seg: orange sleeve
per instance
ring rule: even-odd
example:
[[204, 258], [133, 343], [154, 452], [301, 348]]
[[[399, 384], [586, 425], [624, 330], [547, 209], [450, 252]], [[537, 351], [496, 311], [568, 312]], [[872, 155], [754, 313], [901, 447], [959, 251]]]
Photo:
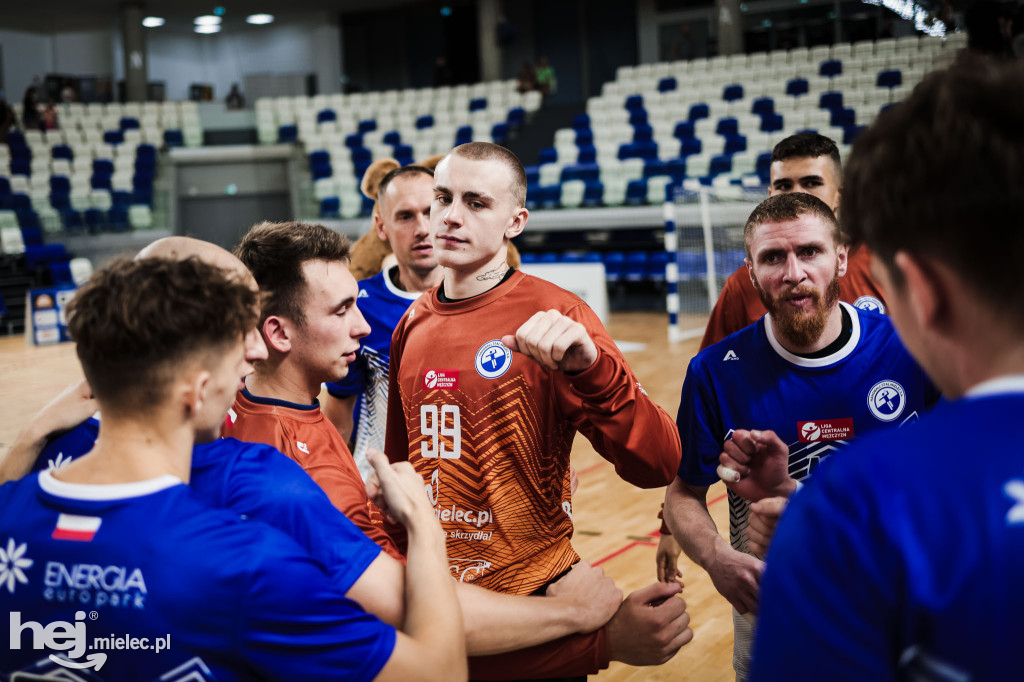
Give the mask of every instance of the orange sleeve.
[[669, 484], [676, 476], [681, 457], [681, 446], [676, 422], [647, 395], [596, 315], [589, 307], [582, 303], [568, 311], [568, 315], [584, 325], [598, 349], [598, 359], [590, 368], [572, 376], [554, 373], [553, 390], [558, 391], [564, 413], [576, 429], [586, 436], [600, 455], [614, 464], [617, 474], [624, 480], [642, 488], [656, 488]]
[[400, 321], [393, 334], [389, 364], [389, 385], [385, 440], [385, 453], [391, 462], [408, 461], [409, 457], [409, 436], [399, 380], [401, 356], [404, 348], [405, 324], [408, 313]]
[[470, 679], [487, 681], [556, 678], [592, 675], [607, 667], [610, 660], [609, 643], [606, 629], [602, 628], [592, 633], [573, 635], [532, 647], [492, 656], [469, 657]]
[[852, 304], [859, 298], [863, 296], [873, 296], [885, 305], [885, 299], [881, 290], [871, 275], [870, 269], [872, 253], [867, 246], [862, 245], [849, 251], [847, 271], [845, 276], [840, 279], [841, 300]]
[[726, 337], [754, 323], [766, 312], [750, 280], [746, 265], [742, 265], [728, 277], [714, 307], [711, 312], [705, 332], [700, 345], [700, 351], [717, 343]]

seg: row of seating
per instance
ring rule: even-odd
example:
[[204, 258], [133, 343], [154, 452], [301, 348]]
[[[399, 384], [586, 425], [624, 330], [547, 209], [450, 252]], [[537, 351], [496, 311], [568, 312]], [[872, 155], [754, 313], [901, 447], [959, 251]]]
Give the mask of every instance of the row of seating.
[[[665, 282], [667, 266], [673, 261], [673, 254], [663, 251], [602, 252], [589, 251], [545, 252], [521, 252], [522, 263], [527, 267], [531, 264], [585, 263], [604, 263], [606, 278], [609, 282]], [[707, 276], [707, 262], [703, 251], [689, 251], [683, 250], [675, 254], [679, 281], [701, 280]], [[744, 262], [745, 254], [741, 248], [714, 252], [715, 273], [724, 279]]]

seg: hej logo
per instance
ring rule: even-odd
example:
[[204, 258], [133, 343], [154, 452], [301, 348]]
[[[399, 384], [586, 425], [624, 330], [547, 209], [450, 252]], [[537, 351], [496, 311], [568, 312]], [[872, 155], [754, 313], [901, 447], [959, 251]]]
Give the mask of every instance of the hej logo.
[[[67, 657], [73, 659], [79, 658], [85, 653], [87, 645], [85, 622], [86, 614], [83, 610], [75, 613], [75, 622], [55, 621], [45, 626], [36, 621], [21, 621], [21, 612], [10, 612], [10, 650], [21, 650], [22, 634], [27, 630], [31, 633], [32, 649], [47, 649], [59, 651], [67, 651]], [[98, 672], [107, 659], [106, 653], [95, 653], [88, 656], [86, 660], [79, 663], [50, 654], [50, 660], [65, 667], [77, 669], [93, 668]]]

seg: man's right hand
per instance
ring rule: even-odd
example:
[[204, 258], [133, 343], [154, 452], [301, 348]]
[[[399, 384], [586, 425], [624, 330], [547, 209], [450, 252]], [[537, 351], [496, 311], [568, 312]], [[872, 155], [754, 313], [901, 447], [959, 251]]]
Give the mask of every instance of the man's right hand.
[[714, 559], [705, 567], [709, 574], [717, 591], [731, 603], [740, 614], [757, 613], [761, 578], [764, 568], [764, 562], [752, 556], [729, 547], [716, 551]]
[[615, 585], [613, 580], [605, 575], [603, 569], [595, 567], [584, 561], [580, 561], [563, 577], [549, 586], [546, 592], [547, 597], [562, 600], [573, 607], [576, 613], [575, 620], [580, 633], [592, 632], [606, 624], [615, 614], [622, 602], [622, 592]]
[[744, 499], [754, 502], [767, 497], [791, 496], [796, 488], [796, 483], [788, 474], [789, 449], [772, 430], [758, 431], [736, 430], [731, 439], [725, 442], [718, 469], [719, 476], [730, 490]]
[[675, 597], [683, 587], [677, 583], [655, 583], [628, 595], [608, 625], [608, 636], [611, 659], [637, 666], [660, 665], [671, 659], [680, 648], [691, 640], [693, 636], [684, 599]]
[[374, 470], [366, 484], [368, 496], [390, 517], [407, 527], [414, 521], [426, 519], [434, 520], [434, 516], [425, 492], [422, 478], [407, 461], [391, 464], [382, 452], [371, 449], [366, 454]]

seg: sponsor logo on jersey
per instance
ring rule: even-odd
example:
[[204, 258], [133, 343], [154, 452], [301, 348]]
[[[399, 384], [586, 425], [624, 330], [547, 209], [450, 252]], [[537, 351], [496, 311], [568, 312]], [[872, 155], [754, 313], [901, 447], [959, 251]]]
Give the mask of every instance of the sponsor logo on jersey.
[[727, 352], [723, 358], [723, 361], [734, 361], [739, 360], [738, 355], [731, 349], [727, 351]]
[[640, 393], [646, 397], [649, 397], [648, 394], [640, 382], [636, 382], [636, 387]]
[[492, 379], [502, 376], [508, 370], [512, 363], [512, 351], [499, 340], [491, 340], [480, 347], [475, 358], [475, 368], [482, 377]]
[[47, 470], [51, 472], [56, 471], [68, 465], [72, 460], [72, 458], [64, 455], [63, 452], [59, 452], [56, 458], [48, 460], [47, 465]]
[[357, 298], [368, 298], [369, 296], [368, 292], [364, 289], [360, 289]]
[[58, 540], [66, 540], [84, 542], [91, 542], [102, 523], [102, 518], [96, 517], [74, 515], [61, 513], [51, 537]]
[[804, 443], [822, 441], [846, 440], [854, 436], [854, 426], [852, 418], [798, 422], [799, 442]]
[[148, 592], [143, 574], [141, 569], [121, 566], [105, 566], [90, 564], [79, 564], [67, 565], [61, 562], [50, 561], [45, 565], [43, 598], [49, 601], [75, 604], [80, 606], [91, 605], [96, 607], [109, 606], [114, 607], [144, 609], [146, 596]]
[[906, 404], [906, 398], [904, 389], [899, 383], [891, 380], [877, 382], [870, 390], [867, 399], [869, 409], [874, 416], [881, 421], [888, 422], [896, 420], [904, 411]]
[[1014, 502], [1014, 506], [1009, 510], [1006, 516], [1006, 521], [1007, 525], [1013, 525], [1024, 524], [1024, 480], [1016, 479], [1012, 479], [1004, 484], [1003, 488], [1004, 494]]
[[865, 295], [856, 299], [853, 304], [856, 308], [867, 311], [885, 314], [886, 310], [882, 301], [875, 297], [869, 295]]
[[452, 370], [431, 369], [424, 372], [423, 383], [424, 390], [447, 389], [457, 389], [459, 370]]
[[34, 561], [25, 556], [27, 549], [27, 543], [18, 544], [13, 538], [8, 538], [6, 548], [0, 547], [0, 588], [6, 588], [12, 595], [17, 584], [28, 584], [28, 579], [25, 571], [33, 566]]
[[304, 442], [296, 441], [296, 445], [299, 450], [305, 454], [309, 454], [308, 445]]
[[450, 570], [454, 578], [461, 582], [472, 582], [481, 577], [487, 569], [491, 567], [491, 563], [481, 559], [450, 559]]

